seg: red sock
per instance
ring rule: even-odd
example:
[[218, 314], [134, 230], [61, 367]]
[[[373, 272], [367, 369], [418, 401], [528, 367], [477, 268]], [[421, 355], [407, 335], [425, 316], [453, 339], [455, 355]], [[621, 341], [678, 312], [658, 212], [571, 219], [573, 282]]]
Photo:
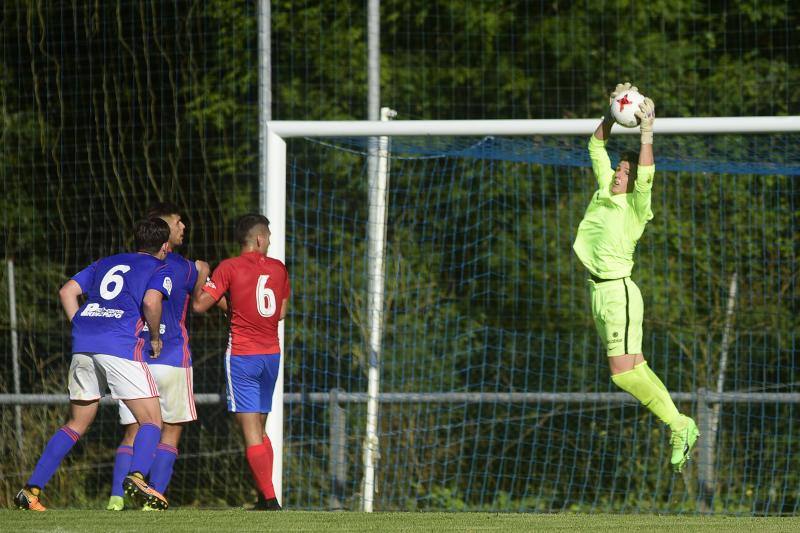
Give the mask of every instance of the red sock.
[[272, 458], [271, 447], [269, 454], [262, 443], [262, 445], [249, 446], [246, 450], [246, 456], [252, 473], [259, 489], [266, 499], [274, 498], [275, 494], [272, 479]]
[[270, 465], [273, 465], [274, 457], [273, 449], [269, 438], [265, 433], [262, 437], [262, 446], [266, 449], [269, 459]]

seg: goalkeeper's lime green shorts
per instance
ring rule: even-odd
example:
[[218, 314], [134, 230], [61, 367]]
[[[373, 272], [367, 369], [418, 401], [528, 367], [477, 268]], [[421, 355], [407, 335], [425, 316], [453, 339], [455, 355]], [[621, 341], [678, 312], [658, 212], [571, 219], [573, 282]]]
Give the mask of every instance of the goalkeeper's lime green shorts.
[[592, 312], [597, 330], [607, 350], [607, 357], [642, 353], [642, 344], [643, 301], [641, 293], [637, 285], [627, 276], [626, 278], [599, 281], [590, 279], [589, 283], [591, 292]]

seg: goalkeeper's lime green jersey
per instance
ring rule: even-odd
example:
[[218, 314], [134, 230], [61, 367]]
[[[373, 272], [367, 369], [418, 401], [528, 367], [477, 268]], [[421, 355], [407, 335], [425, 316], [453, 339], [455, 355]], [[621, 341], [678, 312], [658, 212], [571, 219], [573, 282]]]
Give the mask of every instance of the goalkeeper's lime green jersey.
[[653, 218], [651, 207], [651, 190], [655, 169], [655, 165], [639, 166], [633, 192], [613, 195], [611, 189], [614, 173], [605, 146], [605, 142], [592, 135], [588, 146], [594, 174], [597, 180], [599, 188], [594, 194], [579, 226], [573, 248], [579, 259], [591, 274], [603, 279], [616, 279], [630, 276], [634, 262], [633, 257], [636, 245], [643, 232], [647, 222]]

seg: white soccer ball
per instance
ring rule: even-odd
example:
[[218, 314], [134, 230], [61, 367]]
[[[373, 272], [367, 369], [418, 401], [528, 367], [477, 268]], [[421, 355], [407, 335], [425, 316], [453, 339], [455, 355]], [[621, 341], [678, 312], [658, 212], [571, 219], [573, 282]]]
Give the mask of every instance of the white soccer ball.
[[630, 128], [636, 127], [639, 123], [639, 119], [634, 115], [639, 109], [639, 105], [643, 102], [645, 97], [637, 91], [633, 90], [629, 90], [623, 92], [615, 97], [611, 104], [611, 113], [616, 122], [622, 126]]

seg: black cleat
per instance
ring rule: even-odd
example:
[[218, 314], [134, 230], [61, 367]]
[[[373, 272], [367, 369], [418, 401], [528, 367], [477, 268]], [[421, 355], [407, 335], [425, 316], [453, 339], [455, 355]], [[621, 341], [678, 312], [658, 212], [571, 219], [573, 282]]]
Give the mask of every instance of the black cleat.
[[283, 509], [276, 498], [265, 499], [260, 493], [256, 504], [249, 510], [254, 511], [279, 511]]

